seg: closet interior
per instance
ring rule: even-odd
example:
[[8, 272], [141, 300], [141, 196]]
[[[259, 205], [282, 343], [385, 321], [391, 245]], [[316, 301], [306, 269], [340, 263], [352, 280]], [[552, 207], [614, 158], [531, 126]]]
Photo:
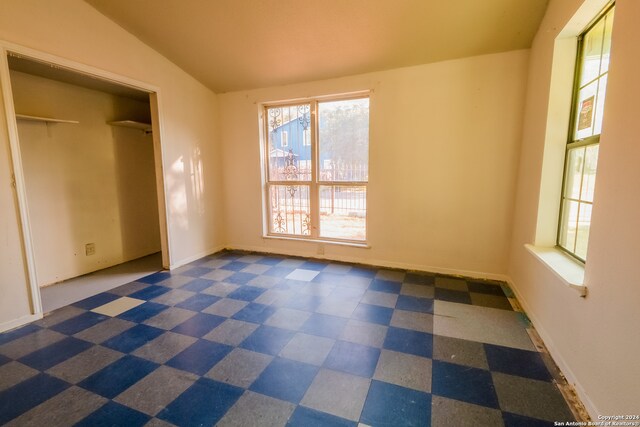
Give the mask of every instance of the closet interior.
[[128, 282], [162, 268], [160, 221], [149, 93], [62, 67], [9, 53], [8, 59], [19, 140], [20, 154], [25, 187], [34, 265], [45, 312]]

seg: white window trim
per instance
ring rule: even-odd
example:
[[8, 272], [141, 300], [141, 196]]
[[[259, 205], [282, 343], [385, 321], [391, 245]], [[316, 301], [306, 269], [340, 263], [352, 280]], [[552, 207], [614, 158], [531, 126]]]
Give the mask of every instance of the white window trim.
[[584, 276], [585, 272], [584, 265], [561, 250], [554, 247], [542, 247], [525, 244], [525, 248], [532, 254], [567, 286], [577, 291], [581, 297], [586, 297], [587, 293], [587, 288], [584, 284]]
[[571, 119], [570, 108], [573, 98], [573, 79], [576, 63], [578, 38], [590, 22], [610, 4], [610, 0], [595, 0], [583, 3], [556, 37], [553, 54], [542, 165], [535, 236], [532, 244], [524, 244], [527, 251], [560, 278], [561, 282], [575, 290], [584, 298], [587, 294], [587, 284], [584, 279], [585, 266], [556, 246], [563, 178], [564, 174], [564, 158], [566, 151], [567, 135]]
[[260, 112], [260, 144], [262, 176], [262, 182], [263, 238], [333, 244], [364, 248], [371, 248], [368, 242], [369, 236], [369, 221], [368, 202], [365, 206], [366, 211], [365, 220], [365, 240], [357, 240], [323, 237], [319, 235], [319, 202], [317, 212], [311, 211], [311, 220], [314, 225], [310, 236], [276, 233], [271, 233], [271, 220], [269, 214], [269, 180], [268, 176], [269, 170], [268, 161], [268, 117], [264, 114], [268, 107], [282, 106], [307, 103], [311, 103], [311, 129], [316, 131], [310, 133], [310, 145], [312, 149], [312, 161], [313, 165], [311, 181], [307, 182], [290, 181], [286, 182], [291, 185], [310, 185], [310, 198], [318, 197], [317, 192], [320, 185], [357, 186], [363, 186], [366, 190], [368, 196], [369, 182], [336, 182], [332, 181], [322, 182], [318, 181], [316, 176], [317, 172], [317, 113], [316, 108], [318, 102], [334, 101], [365, 98], [369, 99], [371, 110], [372, 90], [366, 90], [341, 94], [303, 98], [271, 102], [266, 102], [259, 104]]

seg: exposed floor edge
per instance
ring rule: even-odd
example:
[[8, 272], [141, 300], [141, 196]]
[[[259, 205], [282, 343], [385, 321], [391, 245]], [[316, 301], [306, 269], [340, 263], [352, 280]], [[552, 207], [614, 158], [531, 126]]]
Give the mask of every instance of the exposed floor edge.
[[[555, 383], [575, 418], [579, 422], [588, 422], [592, 420], [586, 408], [580, 399], [574, 387], [569, 383], [559, 367], [551, 355], [542, 339], [531, 321], [530, 326], [526, 329], [528, 334], [537, 350], [541, 355], [546, 367], [552, 375]], [[527, 316], [525, 311], [517, 299], [516, 295], [510, 289], [511, 294], [508, 299], [514, 310], [522, 313]]]
[[376, 259], [369, 262], [358, 257], [340, 256], [327, 256], [316, 254], [298, 253], [294, 251], [273, 251], [260, 247], [242, 246], [226, 245], [223, 250], [266, 255], [294, 257], [333, 262], [354, 264], [366, 267], [390, 269], [391, 270], [400, 270], [424, 272], [436, 275], [440, 275], [470, 279], [477, 279], [485, 281], [502, 282], [508, 282], [508, 277], [502, 274], [478, 272], [476, 271], [433, 267], [408, 263], [392, 262], [386, 262]]

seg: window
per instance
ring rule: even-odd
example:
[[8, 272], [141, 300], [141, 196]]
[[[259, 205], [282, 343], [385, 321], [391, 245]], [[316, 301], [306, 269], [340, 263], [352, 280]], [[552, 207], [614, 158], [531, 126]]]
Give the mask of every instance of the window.
[[[366, 202], [368, 175], [369, 122], [369, 97], [352, 98], [316, 99], [294, 104], [268, 105], [264, 107], [265, 145], [265, 190], [267, 231], [269, 235], [314, 239], [360, 242], [366, 241]], [[278, 136], [286, 130], [288, 134], [288, 149], [277, 148]]]
[[557, 243], [560, 247], [583, 262], [586, 260], [597, 165], [600, 135], [602, 126], [611, 44], [611, 33], [615, 9], [611, 6], [602, 13], [598, 19], [587, 28], [578, 39], [578, 57], [576, 69], [576, 82], [573, 96], [571, 125], [569, 132], [569, 139], [566, 147], [564, 180], [561, 204], [561, 212]]
[[281, 147], [288, 147], [288, 132], [285, 130], [284, 129], [281, 133]]

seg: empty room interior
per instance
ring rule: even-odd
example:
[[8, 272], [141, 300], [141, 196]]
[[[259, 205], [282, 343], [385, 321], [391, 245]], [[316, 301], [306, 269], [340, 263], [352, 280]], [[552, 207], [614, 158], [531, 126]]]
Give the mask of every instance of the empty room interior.
[[315, 3], [296, 0], [1, 0], [0, 9], [0, 425], [460, 426], [640, 425], [640, 326], [638, 263], [640, 255], [640, 146], [632, 128], [639, 115], [640, 3], [635, 0], [501, 0], [438, 2], [431, 0], [330, 0]]

